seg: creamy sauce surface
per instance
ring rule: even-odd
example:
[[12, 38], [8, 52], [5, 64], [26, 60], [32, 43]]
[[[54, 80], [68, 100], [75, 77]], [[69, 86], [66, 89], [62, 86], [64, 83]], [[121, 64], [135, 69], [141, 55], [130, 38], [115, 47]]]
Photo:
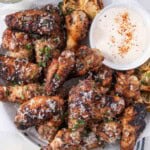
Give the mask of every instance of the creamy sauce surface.
[[95, 24], [93, 33], [92, 38], [93, 36], [95, 43], [94, 41], [95, 48], [96, 48], [100, 49], [107, 60], [116, 64], [124, 64], [131, 63], [140, 57], [144, 51], [146, 47], [146, 38], [147, 40], [146, 29], [142, 16], [141, 16], [135, 11], [128, 8], [120, 7], [116, 7], [118, 8], [111, 8], [106, 11], [101, 15], [99, 17], [96, 24]]

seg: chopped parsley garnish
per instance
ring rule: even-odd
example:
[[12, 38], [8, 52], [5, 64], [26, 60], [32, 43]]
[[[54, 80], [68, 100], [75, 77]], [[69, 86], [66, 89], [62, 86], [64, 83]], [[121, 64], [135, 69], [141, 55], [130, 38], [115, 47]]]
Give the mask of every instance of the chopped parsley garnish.
[[55, 74], [54, 77], [55, 79], [60, 80], [60, 76], [57, 74]]
[[60, 38], [58, 37], [56, 38], [54, 38], [53, 41], [55, 42], [59, 42], [60, 40]]
[[44, 62], [40, 62], [37, 64], [41, 67], [46, 67], [46, 63]]
[[20, 95], [20, 96], [23, 101], [25, 98], [22, 92]]
[[7, 88], [5, 93], [7, 97], [8, 95], [9, 97], [10, 93], [8, 89]]
[[26, 44], [25, 48], [28, 50], [31, 50], [33, 48], [31, 43], [27, 43], [29, 44]]
[[45, 56], [45, 61], [48, 61], [51, 56], [51, 52], [50, 54], [51, 48], [47, 46], [43, 47], [41, 50], [40, 48], [41, 54]]
[[84, 124], [85, 126], [85, 121], [81, 119], [80, 118], [74, 126], [72, 130], [74, 130], [78, 129], [78, 128], [83, 126]]

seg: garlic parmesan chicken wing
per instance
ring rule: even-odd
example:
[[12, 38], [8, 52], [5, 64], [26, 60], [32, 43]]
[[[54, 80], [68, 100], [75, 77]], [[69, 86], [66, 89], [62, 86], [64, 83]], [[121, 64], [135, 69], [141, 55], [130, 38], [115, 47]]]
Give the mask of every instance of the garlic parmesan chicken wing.
[[16, 126], [20, 129], [26, 129], [33, 126], [37, 126], [51, 119], [56, 116], [60, 115], [60, 117], [63, 113], [63, 110], [64, 100], [57, 96], [50, 97], [48, 96], [37, 96], [26, 102], [21, 105], [20, 106], [17, 112], [15, 119]]
[[81, 136], [80, 132], [74, 132], [70, 131], [67, 129], [62, 129], [58, 131], [53, 141], [45, 148], [42, 149], [45, 150], [75, 150], [79, 149], [80, 150], [81, 148], [80, 141], [81, 143]]
[[136, 141], [141, 132], [144, 130], [146, 124], [144, 119], [146, 115], [146, 110], [144, 104], [138, 103], [134, 104], [133, 105], [126, 108], [121, 121], [122, 125], [122, 133], [121, 142], [120, 147], [121, 145], [121, 150], [133, 150], [134, 148], [135, 143], [136, 145]]
[[71, 131], [67, 129], [62, 129], [60, 130], [59, 130], [54, 139], [48, 146], [42, 149], [43, 150], [89, 150], [103, 146], [101, 145], [103, 144], [99, 141], [94, 132], [89, 132], [85, 131], [85, 133], [81, 133], [77, 131]]
[[6, 102], [10, 102], [25, 103], [23, 102], [27, 101], [36, 96], [44, 94], [44, 89], [41, 85], [37, 84], [26, 84], [28, 85], [23, 85], [7, 86], [0, 86], [0, 101]]
[[102, 0], [64, 0], [63, 2], [62, 9], [64, 14], [67, 14], [71, 12], [72, 11], [77, 10], [81, 10], [85, 12], [86, 12], [87, 15], [92, 19], [94, 18], [99, 11], [103, 8], [103, 4]]
[[27, 34], [23, 32], [14, 31], [9, 29], [6, 29], [3, 34], [2, 43], [3, 52], [8, 56], [16, 58], [22, 58], [31, 59], [32, 54], [33, 50], [33, 44], [31, 39], [28, 34]]
[[0, 77], [7, 82], [7, 81], [11, 83], [16, 83], [20, 84], [25, 83], [30, 83], [32, 81], [36, 81], [39, 77], [41, 70], [41, 69], [37, 64], [29, 63], [29, 62], [24, 60], [16, 59], [10, 57], [0, 56]]
[[85, 38], [88, 32], [89, 24], [89, 20], [86, 14], [82, 11], [73, 11], [71, 14], [67, 15], [65, 19], [66, 21], [67, 38], [67, 49], [71, 49], [77, 47], [78, 43], [79, 42]]
[[45, 123], [37, 127], [37, 131], [42, 138], [50, 142], [53, 140], [56, 134], [59, 129], [59, 128], [62, 123], [62, 119], [61, 115], [58, 114], [58, 115], [52, 117], [52, 119], [51, 119]]
[[62, 19], [59, 13], [55, 11], [48, 12], [38, 9], [32, 9], [30, 10], [26, 10], [14, 13], [6, 16], [5, 20], [6, 24], [9, 28], [18, 30], [23, 31], [29, 33], [34, 33], [42, 35], [46, 35], [53, 36], [58, 34], [61, 32], [62, 20]]
[[138, 78], [134, 75], [131, 74], [131, 75], [127, 73], [126, 74], [121, 72], [117, 72], [117, 76], [116, 79], [117, 81], [115, 87], [115, 92], [120, 95], [124, 96], [127, 100], [126, 103], [128, 103], [126, 104], [131, 103], [129, 99], [138, 100], [140, 96], [140, 82]]
[[63, 83], [73, 69], [74, 68], [75, 60], [74, 52], [72, 52], [68, 50], [64, 51], [63, 51], [58, 59], [53, 59], [51, 64], [49, 66], [47, 71], [46, 80], [45, 88], [47, 93], [50, 94], [54, 94], [56, 91]]
[[53, 58], [57, 58], [56, 59], [58, 58], [60, 54], [60, 50], [58, 49], [62, 49], [64, 46], [65, 40], [64, 42], [63, 34], [61, 37], [53, 38], [44, 39], [44, 38], [36, 40], [35, 43], [35, 48], [36, 58], [36, 62], [40, 65], [38, 66], [45, 67], [47, 66], [49, 62], [51, 62]]
[[80, 76], [83, 75], [87, 74], [90, 71], [97, 72], [100, 67], [101, 67], [102, 63], [102, 62], [104, 58], [101, 53], [98, 49], [93, 49], [86, 46], [81, 46], [80, 48], [75, 51], [76, 58], [75, 73], [75, 74]]
[[99, 93], [99, 90], [94, 81], [90, 79], [86, 79], [86, 80], [81, 81], [78, 85], [72, 88], [69, 94], [68, 107], [69, 114], [68, 121], [68, 126], [71, 130], [76, 131], [76, 130], [80, 131], [81, 130], [82, 131], [87, 124], [91, 119], [100, 121], [106, 118], [109, 119], [116, 117], [116, 115], [117, 115], [121, 114], [125, 107], [125, 103], [123, 98], [116, 96], [111, 96], [107, 95], [103, 96]]
[[98, 87], [99, 87], [100, 91], [102, 94], [106, 94], [109, 90], [111, 86], [112, 82], [113, 75], [113, 71], [112, 69], [107, 67], [107, 66], [102, 65], [99, 69], [97, 73], [94, 73], [93, 77], [95, 81], [96, 82]]
[[117, 121], [107, 121], [109, 122], [105, 122], [97, 124], [90, 124], [90, 127], [91, 129], [101, 140], [102, 141], [109, 144], [113, 144], [114, 143], [121, 138], [121, 132], [122, 130], [121, 123]]

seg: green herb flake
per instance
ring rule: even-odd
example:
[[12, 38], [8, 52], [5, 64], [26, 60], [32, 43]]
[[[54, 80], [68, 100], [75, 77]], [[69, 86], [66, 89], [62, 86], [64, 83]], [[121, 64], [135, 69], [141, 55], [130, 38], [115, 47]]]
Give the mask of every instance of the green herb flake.
[[22, 92], [20, 95], [20, 96], [23, 101], [25, 98]]
[[55, 42], [59, 42], [60, 40], [60, 38], [58, 37], [56, 38], [54, 38], [53, 41]]
[[27, 43], [25, 47], [27, 50], [31, 50], [33, 48], [31, 44], [32, 43], [28, 43], [28, 45]]
[[10, 94], [9, 90], [7, 88], [5, 92], [6, 96], [9, 96]]
[[44, 62], [39, 62], [38, 65], [40, 67], [46, 67], [46, 63]]
[[80, 127], [84, 125], [85, 125], [85, 121], [81, 119], [80, 118], [74, 126], [72, 130], [74, 131]]
[[55, 79], [60, 80], [60, 76], [57, 74], [55, 74], [54, 77]]

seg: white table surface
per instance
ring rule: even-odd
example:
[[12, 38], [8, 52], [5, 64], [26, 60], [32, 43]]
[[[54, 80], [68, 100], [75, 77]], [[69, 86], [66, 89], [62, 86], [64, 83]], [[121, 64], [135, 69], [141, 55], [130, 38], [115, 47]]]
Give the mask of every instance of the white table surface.
[[[12, 124], [14, 123], [10, 120], [8, 120], [8, 116], [4, 113], [3, 112], [5, 111], [3, 107], [1, 101], [0, 103], [0, 150], [37, 150], [41, 149], [39, 148], [31, 142], [25, 138], [23, 138], [23, 136], [18, 134], [17, 131]], [[138, 0], [141, 4], [142, 5], [150, 12], [150, 0]], [[149, 150], [150, 148], [150, 142], [145, 142], [145, 144], [147, 148], [144, 150]], [[2, 7], [4, 7], [10, 4], [4, 4], [0, 3], [0, 11]], [[103, 0], [105, 1], [105, 5], [108, 5], [110, 2], [110, 0]], [[40, 2], [42, 1], [40, 0], [36, 0]]]

